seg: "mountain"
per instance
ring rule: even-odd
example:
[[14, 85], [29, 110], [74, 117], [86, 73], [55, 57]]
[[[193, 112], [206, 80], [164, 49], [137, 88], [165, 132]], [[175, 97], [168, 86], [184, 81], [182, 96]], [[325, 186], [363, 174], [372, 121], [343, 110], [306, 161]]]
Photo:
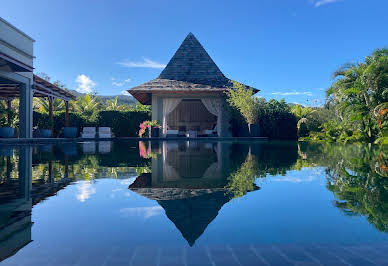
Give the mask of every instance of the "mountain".
[[[132, 105], [136, 105], [137, 101], [136, 99], [129, 95], [113, 95], [109, 96], [101, 95], [96, 95], [97, 98], [102, 99], [100, 100], [104, 103], [108, 100], [114, 100], [117, 96], [118, 98], [118, 104]], [[78, 97], [82, 97], [86, 95], [85, 93], [81, 93], [74, 90], [70, 90], [70, 92], [76, 96], [78, 99]]]

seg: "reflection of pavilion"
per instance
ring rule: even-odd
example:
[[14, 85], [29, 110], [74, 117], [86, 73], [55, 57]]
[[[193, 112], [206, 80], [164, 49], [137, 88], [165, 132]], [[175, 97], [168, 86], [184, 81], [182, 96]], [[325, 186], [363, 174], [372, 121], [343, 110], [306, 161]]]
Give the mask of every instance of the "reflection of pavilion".
[[211, 143], [193, 142], [163, 142], [160, 155], [152, 159], [152, 173], [141, 174], [129, 187], [133, 191], [143, 196], [158, 202], [160, 206], [164, 208], [167, 216], [175, 225], [191, 247], [218, 214], [223, 205], [230, 201], [234, 195], [228, 193], [226, 188], [228, 177], [233, 169], [229, 169], [230, 161], [230, 144], [218, 142]]

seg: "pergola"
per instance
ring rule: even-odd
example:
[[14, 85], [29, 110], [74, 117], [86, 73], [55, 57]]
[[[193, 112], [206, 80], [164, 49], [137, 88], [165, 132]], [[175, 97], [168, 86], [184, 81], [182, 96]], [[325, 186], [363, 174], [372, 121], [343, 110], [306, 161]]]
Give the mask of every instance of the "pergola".
[[[61, 88], [43, 79], [36, 75], [33, 75], [33, 88], [32, 92], [34, 97], [47, 98], [49, 105], [49, 116], [51, 121], [53, 118], [53, 100], [56, 98], [63, 100], [65, 103], [65, 126], [68, 126], [69, 120], [69, 101], [75, 99], [74, 95], [68, 91]], [[6, 83], [2, 83], [0, 79], [0, 99], [6, 101], [9, 111], [11, 108], [11, 104], [12, 100], [16, 98], [20, 98], [20, 84], [10, 82]], [[10, 119], [10, 117], [7, 118]]]

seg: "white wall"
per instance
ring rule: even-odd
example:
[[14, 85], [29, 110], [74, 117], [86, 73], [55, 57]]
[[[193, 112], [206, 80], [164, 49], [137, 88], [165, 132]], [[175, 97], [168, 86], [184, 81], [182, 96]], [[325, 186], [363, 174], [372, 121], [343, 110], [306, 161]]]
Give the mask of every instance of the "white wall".
[[0, 52], [1, 52], [29, 66], [33, 67], [33, 46], [34, 40], [30, 37], [0, 17]]

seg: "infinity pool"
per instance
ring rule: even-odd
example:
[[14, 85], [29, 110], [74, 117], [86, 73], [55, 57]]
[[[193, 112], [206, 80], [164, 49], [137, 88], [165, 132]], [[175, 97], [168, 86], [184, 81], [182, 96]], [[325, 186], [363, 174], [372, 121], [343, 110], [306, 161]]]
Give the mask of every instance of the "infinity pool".
[[381, 265], [388, 263], [388, 148], [368, 145], [326, 145], [291, 142], [233, 142], [168, 141], [162, 142], [91, 142], [28, 146], [0, 146], [0, 261], [1, 265], [303, 265]]

